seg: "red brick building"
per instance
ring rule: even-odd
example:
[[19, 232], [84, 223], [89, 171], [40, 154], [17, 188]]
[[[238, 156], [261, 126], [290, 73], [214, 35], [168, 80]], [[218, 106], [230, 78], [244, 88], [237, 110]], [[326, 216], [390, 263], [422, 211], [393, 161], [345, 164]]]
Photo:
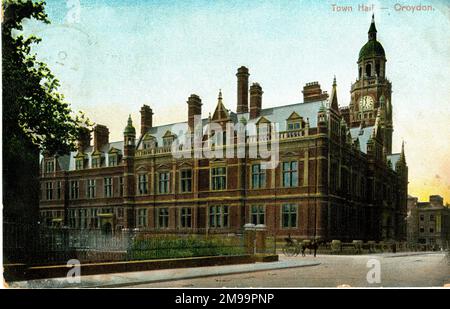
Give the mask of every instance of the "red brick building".
[[[63, 156], [43, 158], [41, 172], [42, 195], [40, 206], [42, 221], [49, 225], [65, 225], [78, 228], [101, 228], [107, 231], [117, 231], [123, 228], [138, 228], [152, 231], [198, 233], [238, 233], [246, 223], [265, 224], [270, 232], [307, 238], [354, 240], [405, 239], [408, 172], [403, 146], [401, 153], [391, 154], [393, 125], [392, 120], [391, 84], [386, 77], [386, 59], [383, 47], [377, 40], [375, 22], [371, 21], [368, 42], [361, 49], [358, 60], [358, 78], [351, 88], [351, 104], [347, 107], [339, 107], [336, 93], [337, 87], [335, 79], [329, 96], [316, 81], [303, 87], [303, 102], [270, 108], [263, 108], [261, 86], [254, 82], [249, 88], [249, 70], [244, 67], [239, 68], [237, 74], [237, 100], [236, 113], [227, 109], [220, 92], [216, 109], [212, 115], [200, 121], [200, 140], [207, 141], [215, 149], [232, 149], [236, 155], [239, 144], [245, 155], [220, 158], [207, 158], [203, 157], [179, 158], [174, 156], [172, 145], [181, 137], [189, 139], [195, 137], [195, 116], [202, 114], [201, 98], [193, 94], [187, 99], [188, 111], [186, 122], [153, 127], [153, 111], [148, 105], [141, 108], [141, 126], [138, 135], [129, 117], [122, 141], [110, 143], [106, 126], [98, 125], [93, 130], [93, 146], [89, 131], [81, 135], [77, 151]], [[250, 156], [252, 147], [262, 142], [257, 138], [265, 124], [270, 125], [267, 140], [276, 143], [279, 162], [275, 168], [263, 169], [266, 158]], [[222, 129], [231, 124], [255, 129], [246, 129], [244, 142], [238, 138], [236, 131], [218, 134], [212, 124]], [[184, 151], [196, 152], [195, 146]]]

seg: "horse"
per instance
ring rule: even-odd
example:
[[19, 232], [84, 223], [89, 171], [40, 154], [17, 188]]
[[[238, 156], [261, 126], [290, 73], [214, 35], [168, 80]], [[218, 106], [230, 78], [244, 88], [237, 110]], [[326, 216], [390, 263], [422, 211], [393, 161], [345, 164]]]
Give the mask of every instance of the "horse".
[[314, 257], [316, 257], [317, 250], [321, 244], [325, 243], [325, 241], [323, 240], [313, 240], [312, 242], [308, 243], [302, 243], [302, 247], [301, 252], [303, 257], [307, 255], [305, 253], [306, 249], [308, 249], [310, 250], [310, 254], [311, 254], [311, 250], [314, 250]]

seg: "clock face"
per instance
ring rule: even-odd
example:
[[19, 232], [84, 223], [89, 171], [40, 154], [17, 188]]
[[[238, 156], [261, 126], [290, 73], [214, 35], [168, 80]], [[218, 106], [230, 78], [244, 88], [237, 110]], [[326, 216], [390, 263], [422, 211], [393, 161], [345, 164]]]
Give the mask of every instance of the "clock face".
[[374, 101], [372, 97], [370, 96], [364, 96], [362, 97], [361, 98], [359, 102], [360, 108], [360, 109], [364, 111], [371, 110], [374, 108]]

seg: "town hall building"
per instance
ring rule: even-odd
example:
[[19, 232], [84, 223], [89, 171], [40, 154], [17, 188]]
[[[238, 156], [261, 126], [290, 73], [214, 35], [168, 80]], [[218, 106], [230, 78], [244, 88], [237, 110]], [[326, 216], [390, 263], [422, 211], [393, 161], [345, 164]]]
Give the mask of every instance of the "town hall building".
[[[249, 70], [243, 66], [237, 70], [237, 98], [234, 112], [219, 91], [216, 109], [208, 117], [200, 118], [201, 141], [211, 140], [215, 133], [211, 129], [213, 123], [227, 132], [211, 147], [225, 149], [243, 144], [244, 155], [218, 158], [174, 156], [173, 144], [180, 136], [180, 130], [194, 138], [196, 121], [202, 114], [202, 99], [194, 93], [187, 98], [188, 112], [185, 122], [154, 126], [152, 109], [146, 105], [141, 108], [140, 131], [137, 132], [130, 116], [123, 133], [123, 141], [109, 142], [109, 128], [97, 124], [91, 132], [86, 130], [81, 132], [76, 152], [59, 156], [44, 156], [41, 165], [41, 191], [40, 210], [42, 224], [57, 227], [66, 226], [79, 229], [100, 229], [109, 233], [116, 233], [126, 228], [158, 233], [241, 233], [245, 223], [264, 224], [269, 232], [279, 236], [288, 235], [306, 239], [375, 240], [406, 240], [406, 222], [408, 171], [403, 145], [400, 153], [392, 153], [393, 115], [391, 82], [387, 78], [385, 49], [377, 39], [377, 30], [373, 18], [368, 33], [368, 40], [359, 52], [356, 70], [357, 80], [351, 85], [350, 106], [340, 106], [337, 97], [337, 81], [333, 80], [330, 93], [323, 91], [319, 82], [311, 82], [303, 86], [303, 102], [267, 108], [263, 106], [263, 89], [259, 83], [249, 84]], [[272, 168], [265, 168], [265, 158], [249, 156], [249, 148], [268, 140], [276, 142], [279, 162]], [[257, 127], [257, 130], [244, 130], [244, 139], [239, 140], [236, 131], [230, 133], [225, 130], [228, 124]], [[267, 139], [257, 138], [263, 125], [270, 127]]]

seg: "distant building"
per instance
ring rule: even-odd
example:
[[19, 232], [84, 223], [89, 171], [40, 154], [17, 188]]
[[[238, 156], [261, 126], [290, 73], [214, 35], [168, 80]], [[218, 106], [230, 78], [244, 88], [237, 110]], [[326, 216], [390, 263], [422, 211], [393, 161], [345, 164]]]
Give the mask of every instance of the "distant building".
[[[338, 104], [336, 79], [332, 85], [330, 95], [322, 89], [318, 82], [307, 83], [303, 88], [303, 102], [268, 108], [262, 108], [262, 87], [256, 82], [249, 87], [249, 69], [241, 66], [237, 72], [237, 95], [235, 112], [227, 109], [221, 91], [218, 96], [216, 108], [212, 115], [199, 121], [199, 126], [194, 126], [202, 111], [202, 101], [198, 95], [193, 94], [187, 99], [188, 111], [185, 122], [154, 126], [152, 109], [144, 104], [141, 110], [140, 132], [136, 132], [130, 117], [123, 133], [123, 141], [109, 142], [109, 129], [98, 124], [93, 131], [94, 142], [91, 146], [89, 131], [79, 138], [78, 151], [59, 157], [44, 156], [41, 168], [42, 197], [40, 207], [43, 222], [48, 225], [65, 225], [76, 228], [100, 228], [106, 231], [119, 231], [123, 228], [138, 228], [143, 230], [170, 233], [238, 233], [246, 223], [265, 224], [270, 233], [300, 237], [349, 240], [357, 239], [368, 240], [406, 239], [406, 220], [408, 170], [404, 149], [399, 153], [392, 153], [392, 120], [391, 83], [386, 76], [386, 55], [381, 43], [377, 41], [375, 23], [373, 19], [368, 34], [368, 40], [360, 50], [356, 67], [357, 77], [351, 88], [350, 106], [342, 107]], [[171, 145], [177, 137], [196, 138], [193, 132], [196, 127], [201, 127], [200, 138], [223, 150], [243, 145], [247, 154], [243, 157], [207, 158], [177, 158], [173, 156]], [[265, 158], [249, 158], [248, 149], [260, 144], [261, 129], [264, 124], [278, 124], [277, 134], [269, 139], [279, 143], [279, 165], [272, 169], [264, 169]], [[244, 140], [238, 141], [235, 132], [225, 132], [226, 136], [217, 135], [211, 128], [213, 124], [224, 128], [230, 124], [254, 125], [256, 131], [245, 131]]]
[[448, 206], [444, 206], [444, 202], [442, 197], [438, 195], [431, 195], [428, 202], [419, 202], [417, 197], [408, 196], [408, 208], [407, 231], [408, 241], [414, 243], [426, 244], [431, 245], [436, 245], [440, 247], [448, 248], [450, 244], [450, 210]]

